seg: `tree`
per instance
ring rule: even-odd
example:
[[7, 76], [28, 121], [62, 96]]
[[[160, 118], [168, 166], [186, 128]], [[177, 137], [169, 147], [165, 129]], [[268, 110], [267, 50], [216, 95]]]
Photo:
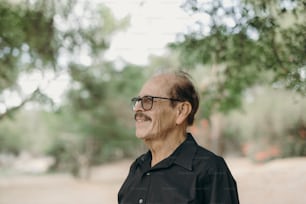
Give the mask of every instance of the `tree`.
[[[39, 89], [35, 89], [30, 96], [26, 95], [22, 92], [22, 88], [18, 84], [18, 78], [21, 73], [29, 72], [34, 69], [43, 70], [55, 64], [55, 59], [59, 48], [58, 43], [55, 42], [56, 34], [56, 30], [54, 26], [53, 16], [44, 13], [45, 7], [47, 5], [38, 5], [38, 3], [34, 5], [24, 4], [12, 4], [3, 0], [0, 3], [1, 18], [0, 23], [0, 96], [1, 100], [0, 103], [3, 110], [0, 114], [0, 120], [10, 115], [28, 102], [34, 99], [41, 99], [46, 98]], [[21, 102], [16, 106], [7, 105], [11, 101], [7, 101], [5, 94], [6, 91], [17, 93], [20, 97]]]
[[[89, 1], [78, 1], [74, 0], [56, 1], [27, 1], [16, 4], [12, 4], [5, 1], [0, 5], [3, 16], [0, 21], [1, 29], [0, 44], [1, 74], [0, 79], [1, 85], [0, 92], [4, 105], [6, 97], [3, 93], [9, 91], [18, 93], [23, 101], [16, 107], [7, 106], [6, 110], [2, 115], [4, 119], [12, 110], [18, 110], [27, 102], [38, 96], [42, 98], [37, 92], [42, 93], [43, 91], [39, 85], [37, 91], [25, 97], [18, 83], [19, 76], [27, 72], [39, 71], [43, 75], [49, 72], [54, 73], [55, 77], [63, 73], [69, 74], [71, 86], [65, 102], [62, 107], [58, 109], [58, 118], [61, 122], [57, 123], [54, 131], [57, 135], [49, 152], [55, 155], [60, 152], [57, 159], [62, 159], [66, 162], [71, 164], [77, 176], [88, 176], [88, 166], [104, 157], [107, 151], [109, 155], [113, 155], [114, 150], [106, 150], [110, 146], [114, 146], [116, 151], [126, 145], [123, 140], [130, 142], [125, 136], [129, 134], [128, 127], [120, 125], [122, 121], [117, 119], [117, 115], [120, 111], [115, 111], [122, 103], [121, 98], [108, 99], [109, 95], [116, 96], [109, 89], [117, 91], [122, 84], [124, 88], [128, 87], [119, 78], [119, 73], [127, 73], [128, 69], [122, 71], [116, 71], [113, 63], [107, 61], [103, 56], [110, 45], [112, 35], [128, 26], [129, 18], [127, 17], [120, 20], [115, 19], [110, 10], [101, 4], [94, 4]], [[136, 77], [141, 76], [134, 71], [130, 73]]]
[[[128, 25], [128, 18], [115, 22], [108, 9], [100, 5], [96, 5], [86, 1], [71, 0], [59, 1], [52, 0], [48, 1], [16, 1], [16, 4], [11, 1], [1, 0], [0, 5], [1, 18], [0, 21], [0, 103], [2, 111], [0, 117], [2, 119], [19, 109], [29, 101], [36, 100], [45, 102], [48, 101], [52, 104], [52, 100], [45, 93], [44, 87], [37, 83], [37, 89], [30, 94], [24, 93], [22, 85], [18, 83], [20, 76], [39, 72], [42, 77], [52, 71], [55, 79], [64, 72], [69, 71], [68, 64], [72, 62], [76, 64], [92, 63], [89, 61], [97, 61], [103, 52], [108, 49], [110, 42], [110, 36], [117, 31], [117, 27], [123, 28]], [[12, 92], [19, 96], [20, 102], [16, 107], [12, 106], [7, 96], [6, 92]]]
[[301, 0], [234, 0], [230, 1], [216, 0], [207, 1], [195, 0], [186, 0], [182, 7], [188, 13], [195, 16], [198, 20], [183, 33], [178, 34], [178, 42], [170, 44], [170, 48], [179, 54], [183, 65], [193, 70], [199, 79], [202, 98], [200, 108], [202, 117], [208, 118], [212, 128], [211, 142], [217, 144], [213, 150], [218, 153], [222, 153], [222, 134], [216, 134], [213, 138], [213, 132], [221, 132], [212, 129], [223, 122], [220, 113], [227, 113], [236, 108], [241, 108], [243, 96], [254, 86], [267, 84], [279, 88], [287, 88], [302, 95], [306, 95], [306, 60], [305, 55], [306, 40], [305, 3]]
[[[85, 178], [89, 176], [91, 165], [128, 156], [134, 154], [137, 141], [133, 135], [132, 112], [129, 105], [130, 99], [140, 87], [140, 83], [143, 79], [140, 67], [132, 65], [126, 65], [124, 69], [115, 71], [114, 66], [111, 62], [105, 62], [95, 66], [86, 67], [73, 65], [69, 66], [72, 79], [72, 88], [69, 90], [67, 99], [60, 112], [62, 116], [63, 124], [58, 128], [61, 130], [60, 137], [61, 142], [56, 142], [54, 147], [55, 155], [57, 150], [66, 152], [73, 163], [72, 169], [77, 177]], [[61, 160], [66, 158], [57, 158]], [[68, 162], [64, 160], [61, 162]]]
[[191, 14], [197, 14], [201, 18], [187, 31], [179, 35], [179, 41], [170, 45], [173, 50], [179, 52], [181, 56], [180, 58], [183, 64], [188, 67], [195, 67], [199, 66], [210, 68], [213, 83], [206, 83], [202, 92], [207, 109], [204, 114], [207, 118], [211, 113], [220, 111], [225, 112], [241, 106], [241, 97], [246, 89], [257, 83], [268, 83], [280, 87], [285, 87], [305, 95], [306, 93], [306, 79], [305, 75], [306, 69], [306, 60], [305, 56], [306, 38], [305, 2], [301, 0], [297, 0], [285, 1], [281, 0], [273, 1], [256, 0], [234, 1], [224, 1], [220, 0], [208, 1], [187, 0], [183, 6], [184, 9]]

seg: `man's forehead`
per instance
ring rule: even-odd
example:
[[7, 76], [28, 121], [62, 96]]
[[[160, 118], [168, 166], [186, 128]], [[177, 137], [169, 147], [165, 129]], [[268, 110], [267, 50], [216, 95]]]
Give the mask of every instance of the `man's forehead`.
[[169, 86], [174, 84], [175, 80], [175, 75], [171, 74], [162, 74], [154, 76], [147, 82], [150, 82], [165, 85]]
[[164, 94], [167, 94], [169, 90], [169, 88], [171, 88], [174, 82], [172, 76], [163, 74], [163, 75], [154, 76], [145, 83], [141, 90], [140, 94], [144, 95], [157, 94], [162, 94], [163, 96], [167, 96]]

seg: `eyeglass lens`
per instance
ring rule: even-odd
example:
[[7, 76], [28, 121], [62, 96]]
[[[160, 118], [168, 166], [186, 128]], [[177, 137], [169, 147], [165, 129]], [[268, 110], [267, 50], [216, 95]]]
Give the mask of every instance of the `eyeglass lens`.
[[141, 103], [141, 105], [144, 110], [150, 110], [152, 108], [153, 102], [153, 97], [147, 96], [143, 96], [145, 97], [136, 97], [132, 99], [132, 104], [134, 109], [136, 104], [139, 100]]

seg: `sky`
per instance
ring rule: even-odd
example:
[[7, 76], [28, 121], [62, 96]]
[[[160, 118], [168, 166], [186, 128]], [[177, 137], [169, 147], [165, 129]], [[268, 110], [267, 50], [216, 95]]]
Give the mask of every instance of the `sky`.
[[177, 33], [183, 31], [194, 19], [182, 10], [180, 7], [183, 1], [181, 0], [100, 0], [112, 10], [116, 18], [120, 19], [127, 15], [131, 16], [130, 27], [125, 31], [119, 33], [114, 36], [111, 43], [111, 48], [106, 56], [111, 59], [121, 58], [132, 63], [143, 65], [148, 63], [148, 54], [154, 54], [159, 55], [164, 53], [166, 44], [174, 41]]

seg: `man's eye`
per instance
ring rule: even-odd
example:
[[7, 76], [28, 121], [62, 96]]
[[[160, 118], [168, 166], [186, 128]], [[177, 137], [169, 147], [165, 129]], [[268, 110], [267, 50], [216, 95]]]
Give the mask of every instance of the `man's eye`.
[[142, 102], [150, 102], [152, 100], [148, 97], [144, 97], [142, 100], [144, 101]]

